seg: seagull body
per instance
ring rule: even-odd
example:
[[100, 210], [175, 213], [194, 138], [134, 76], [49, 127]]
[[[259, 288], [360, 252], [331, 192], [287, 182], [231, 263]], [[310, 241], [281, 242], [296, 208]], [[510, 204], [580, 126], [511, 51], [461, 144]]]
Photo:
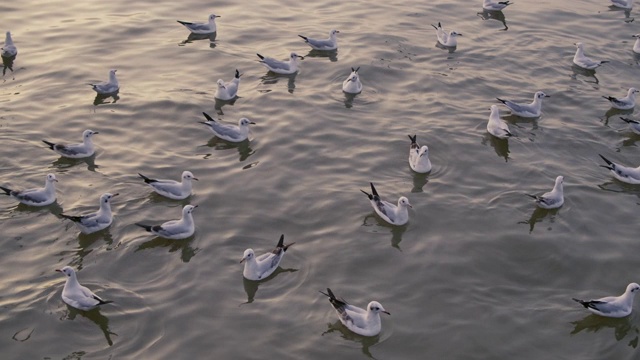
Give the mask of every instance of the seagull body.
[[451, 31], [448, 33], [444, 31], [439, 21], [438, 26], [432, 25], [436, 31], [437, 39], [440, 44], [446, 47], [457, 47], [457, 36], [463, 36], [455, 31]]
[[217, 82], [217, 88], [216, 92], [214, 96], [217, 99], [223, 100], [225, 101], [234, 99], [237, 95], [241, 75], [236, 68], [235, 77], [230, 81], [225, 83], [221, 78]]
[[501, 1], [497, 2], [492, 0], [483, 0], [483, 9], [490, 11], [500, 11], [502, 10], [509, 5], [514, 4], [507, 1]]
[[498, 138], [503, 139], [513, 136], [513, 135], [509, 130], [508, 126], [506, 122], [500, 118], [499, 110], [497, 105], [491, 105], [491, 113], [489, 117], [489, 120], [487, 124], [487, 131], [492, 135]]
[[97, 92], [98, 94], [103, 95], [113, 94], [119, 91], [119, 85], [118, 81], [116, 77], [116, 69], [111, 69], [109, 72], [109, 81], [95, 84], [89, 84], [92, 86], [93, 90]]
[[5, 41], [3, 46], [1, 49], [1, 56], [7, 58], [11, 58], [16, 56], [17, 54], [17, 49], [12, 39], [11, 32], [7, 30]]
[[640, 184], [640, 166], [636, 167], [636, 168], [624, 166], [613, 162], [603, 156], [599, 154], [599, 155], [608, 165], [600, 165], [603, 167], [610, 170], [615, 178], [623, 182], [630, 184]]
[[624, 9], [631, 10], [633, 6], [633, 0], [611, 0], [611, 6]]
[[626, 110], [631, 109], [635, 107], [635, 98], [636, 94], [640, 91], [632, 87], [631, 89], [630, 87], [626, 96], [622, 98], [617, 98], [609, 96], [602, 96], [610, 102], [612, 107], [618, 109], [622, 110]]
[[198, 206], [196, 205], [185, 205], [182, 211], [182, 218], [179, 220], [174, 220], [166, 222], [160, 225], [155, 225], [153, 226], [136, 223], [136, 225], [142, 227], [147, 231], [157, 236], [169, 239], [184, 239], [193, 235], [195, 231], [195, 226], [192, 215], [192, 210]]
[[543, 92], [539, 91], [534, 94], [533, 102], [529, 104], [522, 104], [513, 102], [508, 100], [504, 100], [499, 98], [496, 99], [502, 103], [511, 110], [512, 114], [522, 117], [529, 118], [533, 118], [541, 116], [542, 99], [546, 97], [550, 97]]
[[192, 187], [192, 180], [199, 180], [189, 171], [183, 171], [181, 178], [181, 183], [174, 180], [156, 179], [149, 178], [141, 174], [138, 174], [144, 181], [147, 184], [157, 193], [168, 198], [176, 200], [183, 200], [191, 195]]
[[640, 122], [632, 119], [621, 117], [619, 118], [624, 121], [630, 125], [632, 131], [637, 134], [640, 135]]
[[640, 54], [640, 34], [636, 34], [632, 36], [636, 38], [636, 40], [633, 47], [633, 52], [637, 54]]
[[255, 281], [264, 279], [270, 276], [278, 267], [285, 253], [290, 246], [295, 243], [284, 245], [284, 235], [281, 236], [275, 249], [268, 253], [266, 253], [256, 257], [254, 251], [250, 249], [245, 250], [243, 257], [240, 261], [240, 263], [244, 263], [243, 275], [246, 279]]
[[113, 218], [111, 208], [111, 199], [120, 194], [116, 193], [114, 194], [106, 193], [100, 197], [100, 207], [97, 212], [80, 216], [72, 216], [61, 214], [62, 217], [72, 220], [80, 229], [82, 233], [87, 234], [96, 232], [106, 228], [111, 225]]
[[331, 304], [335, 310], [341, 323], [354, 333], [363, 336], [375, 336], [379, 334], [381, 330], [381, 325], [380, 312], [390, 315], [382, 306], [378, 301], [370, 301], [366, 309], [363, 309], [349, 304], [343, 299], [338, 299], [328, 287], [326, 293], [319, 291], [324, 295], [328, 297]]
[[527, 194], [526, 195], [535, 199], [536, 204], [541, 208], [546, 209], [553, 209], [558, 208], [562, 206], [564, 202], [563, 191], [563, 176], [558, 176], [555, 181], [554, 187], [551, 191], [539, 196]]
[[337, 50], [337, 36], [338, 30], [331, 30], [330, 34], [328, 39], [315, 39], [303, 36], [304, 35], [297, 35], [300, 37], [312, 48], [315, 50], [326, 51]]
[[635, 295], [640, 289], [640, 285], [634, 283], [630, 283], [623, 294], [619, 296], [609, 296], [598, 299], [586, 301], [574, 298], [572, 299], [579, 303], [593, 313], [602, 316], [607, 317], [618, 318], [625, 317], [631, 314], [633, 307], [633, 303]]
[[4, 191], [6, 195], [12, 196], [20, 202], [26, 205], [35, 206], [45, 206], [51, 204], [56, 201], [55, 186], [54, 182], [58, 182], [54, 174], [47, 174], [44, 188], [38, 188], [23, 190], [12, 190], [12, 189], [0, 186], [0, 189]]
[[80, 310], [87, 311], [104, 304], [112, 303], [114, 301], [105, 301], [87, 288], [79, 284], [77, 279], [75, 270], [68, 266], [66, 266], [61, 269], [57, 269], [56, 271], [60, 272], [67, 276], [67, 278], [62, 293], [62, 298], [65, 303]]
[[83, 142], [76, 144], [71, 144], [53, 143], [45, 140], [41, 140], [51, 149], [63, 157], [75, 159], [89, 157], [93, 155], [95, 151], [93, 142], [92, 141], [92, 136], [100, 133], [95, 131], [89, 130], [85, 130], [83, 133]]
[[584, 47], [583, 43], [579, 42], [575, 44], [577, 49], [573, 59], [574, 64], [580, 67], [588, 70], [592, 70], [598, 67], [602, 64], [609, 62], [607, 61], [596, 61], [589, 58], [584, 55]]
[[217, 27], [215, 21], [216, 18], [220, 16], [214, 14], [210, 14], [207, 23], [200, 23], [190, 22], [178, 20], [177, 21], [188, 29], [191, 33], [196, 34], [209, 34], [213, 33], [217, 31]]
[[206, 118], [208, 120], [200, 123], [207, 125], [216, 136], [224, 140], [231, 142], [241, 142], [247, 139], [249, 134], [249, 125], [255, 123], [246, 118], [241, 118], [238, 123], [238, 125], [230, 125], [224, 124], [217, 122], [206, 113], [204, 111], [203, 114]]
[[411, 141], [409, 152], [409, 163], [412, 170], [419, 173], [426, 173], [431, 171], [432, 165], [429, 158], [429, 151], [428, 147], [424, 144], [421, 148], [417, 142], [417, 135], [412, 136], [408, 135]]
[[374, 187], [373, 183], [370, 183], [372, 194], [366, 192], [361, 190], [369, 199], [376, 213], [385, 221], [393, 225], [405, 225], [409, 220], [408, 208], [412, 206], [407, 198], [403, 196], [398, 199], [398, 204], [396, 205], [380, 199], [379, 195]]
[[261, 54], [256, 54], [260, 58], [259, 62], [265, 66], [268, 70], [278, 74], [288, 75], [297, 72], [299, 64], [297, 59], [304, 59], [304, 57], [298, 55], [292, 52], [288, 61], [283, 61], [277, 60], [273, 58], [267, 57], [262, 56]]
[[352, 67], [351, 69], [352, 71], [348, 78], [345, 81], [344, 79], [342, 88], [345, 93], [353, 94], [357, 94], [361, 92], [363, 87], [358, 74], [359, 67], [355, 69]]

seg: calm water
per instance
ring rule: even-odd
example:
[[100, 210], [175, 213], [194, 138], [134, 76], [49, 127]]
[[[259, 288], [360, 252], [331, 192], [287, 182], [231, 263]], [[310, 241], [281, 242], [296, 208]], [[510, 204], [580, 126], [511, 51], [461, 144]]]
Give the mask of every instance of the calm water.
[[[0, 84], [0, 184], [21, 188], [41, 186], [48, 171], [58, 175], [58, 203], [41, 209], [24, 206], [7, 197], [0, 198], [2, 280], [0, 284], [0, 345], [5, 359], [259, 359], [268, 358], [303, 359], [637, 359], [640, 315], [614, 320], [591, 316], [570, 299], [620, 294], [630, 281], [640, 281], [640, 247], [635, 214], [640, 204], [640, 188], [616, 182], [600, 164], [599, 153], [631, 166], [640, 163], [638, 140], [618, 117], [634, 113], [612, 111], [602, 95], [623, 96], [629, 86], [639, 86], [640, 67], [631, 50], [638, 23], [623, 21], [635, 15], [609, 9], [604, 1], [519, 1], [505, 10], [503, 19], [486, 18], [479, 0], [313, 2], [271, 0], [258, 2], [114, 2], [6, 2], [0, 6], [3, 32], [11, 29], [19, 52], [12, 69], [6, 69]], [[378, 299], [392, 315], [383, 319], [383, 333], [371, 339], [353, 335], [340, 325], [326, 298], [317, 291], [329, 287], [357, 306]], [[485, 132], [490, 106], [497, 96], [527, 102], [538, 89], [547, 92], [543, 116], [535, 121], [517, 118], [500, 109], [518, 138], [498, 142]], [[243, 281], [240, 257], [249, 246], [260, 253], [270, 250], [283, 232], [287, 241], [295, 241], [276, 275], [260, 283]], [[81, 282], [115, 303], [87, 313], [68, 308], [60, 299], [64, 278], [53, 269], [74, 266]], [[151, 237], [133, 223], [176, 219], [185, 203], [195, 204], [196, 236], [186, 241], [168, 241]], [[362, 190], [371, 180], [385, 199], [406, 195], [413, 205], [408, 226], [388, 227], [373, 212]], [[115, 221], [108, 230], [87, 236], [58, 214], [94, 211], [102, 192], [121, 193], [114, 201]], [[177, 179], [183, 170], [191, 170], [199, 179], [189, 200], [173, 201], [154, 195], [135, 174]], [[242, 116], [255, 120], [250, 141], [236, 146], [216, 139], [200, 123], [203, 110], [233, 124]], [[99, 132], [95, 159], [66, 161], [42, 145], [41, 139], [76, 142], [87, 127]], [[297, 77], [275, 77], [257, 63], [256, 52], [284, 59], [291, 50], [307, 56]], [[548, 191], [557, 175], [565, 175], [565, 205], [557, 211], [539, 211], [524, 194]], [[429, 146], [434, 170], [427, 176], [413, 173], [407, 163], [410, 133]], [[188, 33], [175, 19], [204, 21], [209, 13], [219, 14], [217, 39], [186, 42]], [[120, 95], [94, 104], [95, 94], [86, 83], [105, 80], [109, 68], [119, 69]], [[235, 104], [215, 104], [215, 80], [231, 79], [236, 68], [244, 73]], [[338, 54], [313, 53], [296, 35], [325, 37], [332, 28], [340, 29]], [[571, 68], [575, 41], [584, 41], [588, 57], [612, 60], [594, 73]], [[437, 48], [432, 22], [464, 34], [454, 53]], [[351, 66], [359, 66], [365, 91], [351, 99], [340, 91]]]

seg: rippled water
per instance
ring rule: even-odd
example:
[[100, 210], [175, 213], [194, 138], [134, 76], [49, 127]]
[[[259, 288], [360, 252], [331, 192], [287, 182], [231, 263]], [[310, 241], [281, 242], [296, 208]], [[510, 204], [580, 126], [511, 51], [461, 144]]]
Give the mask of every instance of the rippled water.
[[[638, 62], [631, 50], [638, 26], [633, 14], [609, 9], [605, 1], [518, 1], [500, 14], [482, 13], [480, 1], [304, 2], [291, 1], [233, 2], [115, 2], [13, 2], [0, 5], [3, 31], [11, 30], [19, 53], [11, 69], [5, 67], [0, 86], [0, 137], [2, 145], [0, 184], [19, 188], [41, 186], [49, 171], [59, 178], [57, 204], [42, 208], [24, 206], [7, 197], [0, 198], [2, 280], [0, 284], [0, 344], [4, 358], [23, 359], [185, 359], [189, 358], [394, 359], [636, 359], [640, 316], [609, 320], [591, 315], [571, 300], [621, 293], [630, 281], [639, 281], [640, 248], [635, 213], [640, 203], [640, 188], [618, 182], [600, 165], [599, 153], [628, 165], [638, 165], [638, 139], [618, 117], [635, 113], [612, 111], [602, 95], [622, 96], [640, 80]], [[383, 317], [383, 333], [371, 339], [353, 335], [340, 325], [326, 298], [317, 292], [328, 287], [357, 306], [378, 299], [392, 315]], [[502, 114], [518, 137], [502, 142], [486, 134], [485, 125], [496, 97], [528, 102], [537, 89], [548, 93], [541, 119], [528, 120]], [[287, 242], [295, 241], [275, 275], [259, 283], [243, 280], [240, 259], [249, 246], [259, 253], [271, 250], [283, 232]], [[53, 270], [68, 265], [77, 268], [80, 281], [114, 303], [88, 313], [69, 308], [60, 300], [64, 279]], [[389, 227], [376, 216], [361, 192], [371, 180], [390, 201], [405, 194], [413, 205], [408, 226]], [[183, 242], [151, 237], [134, 223], [176, 219], [186, 203], [195, 204], [196, 235]], [[121, 193], [113, 200], [115, 219], [109, 230], [86, 236], [58, 214], [93, 212], [102, 192]], [[136, 174], [175, 179], [188, 169], [199, 179], [189, 200], [174, 202], [151, 193]], [[203, 110], [233, 124], [242, 116], [257, 122], [249, 141], [238, 145], [215, 139], [201, 123]], [[41, 139], [76, 142], [87, 127], [96, 131], [97, 156], [88, 160], [64, 160], [45, 147]], [[284, 59], [293, 50], [306, 57], [297, 76], [275, 76], [258, 64], [255, 52]], [[539, 211], [525, 194], [549, 191], [557, 175], [565, 175], [565, 206], [555, 211]], [[407, 163], [410, 133], [429, 146], [434, 169], [429, 175], [414, 174]], [[219, 15], [216, 39], [191, 40], [175, 19], [204, 21], [211, 11]], [[214, 102], [216, 79], [231, 79], [236, 68], [243, 72], [238, 99], [232, 104]], [[296, 35], [326, 37], [331, 28], [339, 29], [339, 50], [334, 55], [311, 51]], [[117, 68], [121, 90], [116, 98], [97, 99], [87, 83], [106, 80], [108, 68]], [[588, 56], [612, 61], [591, 73], [571, 67], [575, 41], [584, 41]], [[455, 53], [437, 47], [431, 24], [438, 22], [463, 34]], [[351, 67], [359, 66], [364, 92], [347, 98], [340, 88]]]

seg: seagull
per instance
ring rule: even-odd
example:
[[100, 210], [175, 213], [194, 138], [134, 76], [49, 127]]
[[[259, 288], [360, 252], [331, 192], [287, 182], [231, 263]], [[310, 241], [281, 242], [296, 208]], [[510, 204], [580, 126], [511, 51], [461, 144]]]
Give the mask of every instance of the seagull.
[[546, 209], [553, 209], [558, 208], [562, 206], [564, 202], [563, 191], [563, 176], [558, 176], [555, 181], [555, 184], [553, 190], [544, 194], [540, 196], [533, 195], [527, 194], [526, 195], [535, 199], [536, 204], [541, 208]]
[[75, 270], [68, 266], [66, 266], [61, 269], [56, 269], [56, 271], [65, 274], [67, 277], [62, 293], [62, 298], [65, 303], [80, 310], [87, 311], [101, 305], [112, 303], [113, 301], [104, 300], [85, 287], [79, 284], [77, 279]]
[[327, 287], [327, 293], [319, 292], [328, 297], [331, 304], [335, 309], [341, 323], [354, 333], [363, 336], [375, 336], [379, 334], [381, 330], [381, 325], [380, 312], [390, 315], [382, 306], [378, 301], [370, 301], [366, 309], [363, 309], [349, 304], [343, 299], [337, 299], [331, 290]]
[[235, 71], [235, 75], [234, 79], [226, 83], [220, 78], [217, 82], [218, 87], [214, 96], [214, 98], [226, 101], [234, 99], [237, 95], [241, 75], [237, 69]]
[[635, 120], [623, 117], [620, 117], [620, 119], [624, 121], [630, 125], [632, 131], [637, 134], [640, 135], [640, 122]]
[[623, 182], [630, 184], [640, 184], [640, 166], [635, 168], [631, 167], [627, 167], [613, 162], [603, 156], [604, 155], [598, 154], [608, 165], [600, 165], [600, 166], [610, 170], [615, 178]]
[[633, 6], [633, 0], [611, 0], [611, 6], [624, 9], [631, 10]]
[[329, 39], [315, 39], [303, 36], [304, 35], [297, 35], [301, 38], [304, 39], [305, 43], [309, 45], [312, 49], [317, 50], [323, 51], [332, 50], [337, 50], [337, 41], [336, 34], [340, 33], [339, 31], [334, 29], [329, 34]]
[[437, 39], [439, 43], [443, 46], [448, 47], [457, 47], [457, 36], [463, 36], [455, 31], [451, 31], [448, 33], [444, 31], [442, 27], [440, 21], [437, 26], [431, 25], [436, 29]]
[[499, 109], [497, 105], [491, 105], [491, 112], [487, 126], [487, 131], [492, 135], [503, 140], [514, 135], [509, 131], [508, 126], [506, 122], [500, 118]]
[[75, 159], [89, 157], [93, 155], [95, 151], [93, 142], [92, 141], [92, 136], [100, 132], [89, 130], [85, 130], [83, 133], [83, 142], [76, 144], [71, 144], [53, 143], [45, 140], [41, 140], [51, 149], [59, 154], [63, 157]]
[[166, 222], [160, 225], [146, 225], [139, 223], [135, 224], [142, 227], [147, 231], [153, 233], [154, 235], [168, 239], [184, 239], [193, 235], [195, 231], [195, 227], [192, 215], [192, 212], [198, 205], [185, 205], [182, 211], [182, 218], [179, 220], [174, 220]]
[[399, 198], [397, 206], [386, 201], [381, 200], [372, 182], [371, 184], [372, 195], [362, 190], [360, 191], [367, 195], [376, 213], [385, 221], [393, 225], [403, 225], [407, 223], [409, 219], [408, 207], [412, 207], [407, 198], [403, 196]]
[[605, 317], [620, 318], [628, 316], [632, 311], [633, 305], [633, 301], [637, 291], [640, 290], [640, 286], [636, 283], [630, 283], [623, 294], [619, 296], [609, 296], [598, 299], [585, 301], [580, 299], [572, 298], [575, 301], [579, 303], [593, 313]]
[[109, 72], [109, 81], [95, 84], [90, 84], [95, 92], [101, 95], [106, 95], [113, 94], [119, 91], [119, 84], [116, 78], [116, 69], [111, 69]]
[[113, 218], [111, 210], [111, 199], [120, 194], [116, 193], [114, 194], [106, 193], [100, 197], [100, 207], [98, 211], [90, 214], [79, 216], [72, 216], [61, 214], [61, 216], [75, 222], [83, 234], [90, 234], [106, 228], [111, 225]]
[[640, 54], [640, 34], [634, 34], [636, 35], [631, 36], [636, 38], [636, 40], [633, 47], [633, 52], [637, 54]]
[[267, 57], [262, 56], [261, 54], [256, 54], [260, 58], [259, 62], [263, 64], [267, 69], [275, 73], [287, 75], [292, 74], [298, 71], [298, 59], [304, 59], [304, 57], [292, 52], [288, 61], [283, 61], [277, 60], [273, 58]]
[[610, 61], [595, 61], [589, 58], [584, 55], [584, 45], [580, 42], [575, 43], [577, 49], [573, 59], [573, 63], [578, 66], [582, 68], [590, 70], [594, 69], [598, 67], [602, 64], [609, 62]]
[[500, 11], [502, 10], [509, 5], [514, 4], [507, 1], [501, 1], [497, 2], [490, 0], [483, 0], [483, 9], [490, 11]]
[[358, 71], [360, 67], [354, 69], [352, 66], [351, 73], [347, 79], [343, 81], [343, 85], [342, 88], [345, 93], [353, 94], [357, 94], [361, 92], [363, 87], [359, 77]]
[[156, 193], [174, 200], [181, 200], [185, 199], [191, 195], [192, 187], [192, 180], [199, 180], [189, 171], [182, 171], [181, 182], [173, 181], [175, 180], [155, 179], [149, 178], [139, 173], [138, 174], [144, 181], [148, 185], [153, 188]]
[[635, 88], [629, 88], [626, 96], [622, 98], [617, 98], [609, 96], [602, 96], [610, 102], [612, 107], [616, 109], [625, 110], [631, 109], [635, 107], [635, 98], [636, 94], [640, 92], [640, 91]]
[[217, 30], [215, 19], [220, 16], [214, 14], [210, 14], [207, 23], [199, 23], [189, 22], [178, 20], [176, 21], [184, 26], [194, 34], [210, 34], [216, 32]]
[[529, 118], [541, 117], [542, 98], [551, 97], [540, 90], [534, 94], [533, 102], [529, 104], [521, 104], [510, 101], [497, 98], [497, 100], [501, 102], [511, 110], [512, 114], [522, 117]]
[[429, 158], [429, 151], [428, 147], [424, 144], [421, 148], [417, 142], [417, 135], [412, 136], [408, 135], [411, 141], [409, 152], [409, 163], [412, 170], [419, 173], [427, 173], [431, 171], [432, 165]]
[[12, 190], [12, 189], [0, 186], [0, 189], [4, 191], [6, 195], [12, 196], [20, 202], [27, 205], [34, 206], [45, 206], [51, 204], [56, 201], [55, 186], [54, 182], [58, 182], [54, 174], [48, 174], [46, 177], [45, 188], [37, 188], [25, 190]]
[[257, 257], [256, 258], [253, 249], [246, 249], [244, 252], [243, 257], [240, 261], [240, 263], [244, 262], [244, 266], [243, 275], [246, 279], [255, 281], [264, 279], [271, 275], [276, 270], [288, 248], [296, 242], [284, 245], [284, 234], [282, 234], [275, 249], [268, 253], [263, 254]]
[[224, 140], [231, 142], [241, 142], [247, 139], [249, 134], [249, 125], [255, 123], [246, 118], [241, 118], [238, 123], [238, 126], [234, 125], [220, 124], [222, 123], [217, 122], [206, 113], [204, 111], [203, 114], [206, 118], [208, 120], [200, 123], [207, 125], [216, 136]]
[[10, 31], [7, 31], [5, 40], [4, 45], [1, 49], [1, 56], [7, 58], [11, 58], [16, 56], [17, 54], [17, 49], [13, 42]]

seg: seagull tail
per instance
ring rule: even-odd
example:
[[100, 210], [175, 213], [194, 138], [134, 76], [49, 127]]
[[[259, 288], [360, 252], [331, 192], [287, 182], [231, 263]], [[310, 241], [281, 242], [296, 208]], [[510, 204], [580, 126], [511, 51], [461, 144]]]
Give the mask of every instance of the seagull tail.
[[412, 137], [411, 135], [408, 135], [409, 139], [410, 137], [411, 143], [412, 144], [417, 144], [417, 134]]
[[10, 195], [12, 190], [8, 188], [0, 186], [0, 190], [4, 191], [6, 195]]
[[203, 114], [208, 121], [216, 122], [215, 121], [210, 115], [209, 115], [205, 112], [203, 112]]
[[54, 146], [55, 144], [51, 142], [44, 140], [41, 141], [50, 147], [49, 148], [53, 150], [54, 148]]
[[146, 231], [151, 232], [151, 230], [152, 226], [139, 223], [135, 223], [135, 225], [139, 226], [145, 229]]
[[264, 56], [260, 55], [262, 54], [257, 53], [256, 55], [262, 60], [264, 60]]

